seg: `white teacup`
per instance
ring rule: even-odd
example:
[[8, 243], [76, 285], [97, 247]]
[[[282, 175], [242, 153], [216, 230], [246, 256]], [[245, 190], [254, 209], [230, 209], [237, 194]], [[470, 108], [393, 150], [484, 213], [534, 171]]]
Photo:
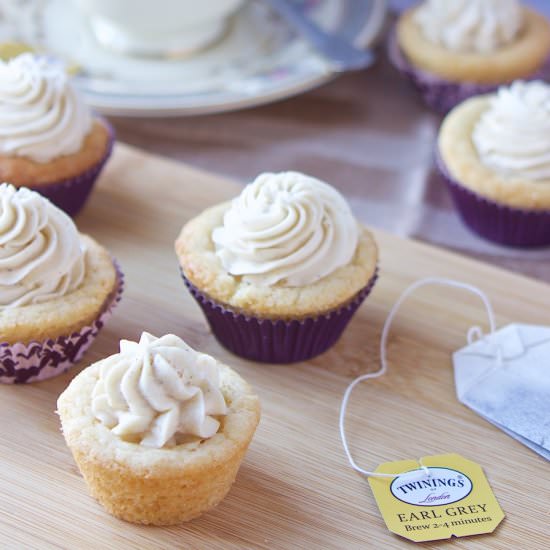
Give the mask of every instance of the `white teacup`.
[[184, 55], [205, 47], [217, 39], [223, 31], [228, 17], [240, 7], [244, 0], [72, 0], [88, 19], [95, 36], [99, 43], [108, 48], [122, 53], [145, 56], [157, 56]]

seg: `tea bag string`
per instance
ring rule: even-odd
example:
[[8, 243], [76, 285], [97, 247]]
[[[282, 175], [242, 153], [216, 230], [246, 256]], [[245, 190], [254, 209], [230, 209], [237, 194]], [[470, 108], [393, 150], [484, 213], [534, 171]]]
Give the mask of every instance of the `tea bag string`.
[[[345, 420], [348, 403], [353, 389], [361, 382], [383, 376], [388, 371], [387, 358], [387, 341], [390, 328], [394, 318], [404, 301], [419, 288], [432, 285], [453, 287], [471, 292], [481, 299], [488, 315], [490, 334], [496, 331], [495, 315], [488, 297], [484, 292], [472, 285], [451, 279], [434, 277], [417, 280], [406, 289], [392, 307], [384, 324], [380, 344], [380, 367], [377, 371], [361, 375], [351, 382], [345, 391], [341, 404], [339, 418], [339, 428], [341, 440], [348, 460], [353, 469], [359, 473], [368, 477], [395, 478], [404, 474], [402, 473], [391, 474], [369, 471], [362, 468], [356, 463], [350, 451], [345, 430]], [[470, 344], [476, 339], [483, 337], [483, 330], [478, 326], [473, 326], [468, 330], [467, 339]], [[424, 474], [430, 475], [429, 469], [419, 458], [419, 463]], [[501, 351], [497, 349], [497, 364], [501, 364]]]

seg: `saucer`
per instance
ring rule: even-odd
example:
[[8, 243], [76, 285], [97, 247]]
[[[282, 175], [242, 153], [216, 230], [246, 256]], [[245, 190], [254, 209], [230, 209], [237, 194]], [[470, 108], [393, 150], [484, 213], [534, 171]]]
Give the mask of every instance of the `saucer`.
[[[329, 62], [321, 57], [261, 0], [251, 0], [231, 19], [224, 35], [209, 48], [186, 58], [154, 59], [129, 57], [104, 49], [96, 42], [87, 23], [72, 3], [65, 0], [33, 0], [22, 2], [7, 0], [0, 7], [0, 40], [14, 40], [29, 43], [40, 49], [63, 58], [71, 65], [80, 68], [73, 81], [92, 107], [103, 114], [125, 116], [151, 116], [190, 115], [228, 111], [263, 104], [304, 92], [330, 80], [337, 74]], [[326, 30], [346, 37], [358, 47], [372, 47], [386, 19], [387, 0], [301, 0], [308, 15]]]

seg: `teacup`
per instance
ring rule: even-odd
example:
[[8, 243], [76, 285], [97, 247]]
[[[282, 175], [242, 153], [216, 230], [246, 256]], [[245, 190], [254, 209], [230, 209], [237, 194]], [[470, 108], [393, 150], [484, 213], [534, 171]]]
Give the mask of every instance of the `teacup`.
[[232, 14], [243, 4], [244, 0], [72, 0], [88, 20], [96, 39], [102, 46], [121, 53], [142, 56], [168, 56], [189, 54], [205, 47], [212, 43], [223, 33], [228, 17]]

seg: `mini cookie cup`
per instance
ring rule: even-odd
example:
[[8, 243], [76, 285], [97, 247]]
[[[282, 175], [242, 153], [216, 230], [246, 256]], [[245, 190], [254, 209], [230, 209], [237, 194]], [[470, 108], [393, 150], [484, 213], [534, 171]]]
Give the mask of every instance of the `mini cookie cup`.
[[121, 299], [124, 286], [124, 276], [117, 263], [113, 259], [117, 280], [113, 290], [106, 299], [96, 319], [90, 324], [68, 335], [41, 341], [33, 341], [26, 343], [18, 342], [14, 343], [0, 342], [0, 383], [9, 384], [19, 384], [37, 382], [62, 374], [79, 362], [112, 314], [115, 307]]
[[[410, 81], [420, 94], [425, 104], [440, 114], [445, 114], [460, 103], [473, 96], [494, 92], [501, 86], [509, 84], [513, 81], [507, 81], [496, 84], [481, 84], [473, 82], [454, 82], [443, 78], [435, 74], [414, 66], [407, 58], [399, 44], [395, 25], [388, 36], [387, 51], [388, 57], [393, 66], [406, 78]], [[550, 79], [550, 56], [539, 69], [530, 75], [521, 77], [522, 80]]]
[[100, 362], [85, 369], [75, 377], [59, 398], [57, 405], [65, 440], [92, 495], [111, 515], [132, 523], [156, 525], [173, 525], [193, 519], [215, 507], [229, 492], [260, 419], [260, 402], [250, 386], [235, 372], [225, 365], [220, 365], [221, 390], [228, 408], [227, 415], [220, 417], [220, 428], [214, 436], [205, 440], [198, 439], [168, 448], [149, 448], [133, 442], [122, 440], [94, 417], [92, 410], [92, 394], [99, 376]]
[[436, 164], [441, 178], [447, 186], [454, 204], [463, 222], [474, 232], [486, 239], [499, 244], [515, 247], [541, 247], [550, 245], [550, 210], [535, 210], [513, 207], [492, 200], [464, 186], [451, 175], [439, 153], [436, 153]]
[[261, 318], [244, 314], [214, 300], [202, 292], [185, 277], [184, 271], [179, 269], [186, 286], [201, 308], [214, 335], [221, 345], [238, 356], [258, 362], [276, 364], [285, 364], [308, 360], [325, 352], [337, 342], [349, 322], [363, 301], [370, 293], [378, 277], [377, 269], [367, 284], [346, 304], [318, 316], [291, 320]]

